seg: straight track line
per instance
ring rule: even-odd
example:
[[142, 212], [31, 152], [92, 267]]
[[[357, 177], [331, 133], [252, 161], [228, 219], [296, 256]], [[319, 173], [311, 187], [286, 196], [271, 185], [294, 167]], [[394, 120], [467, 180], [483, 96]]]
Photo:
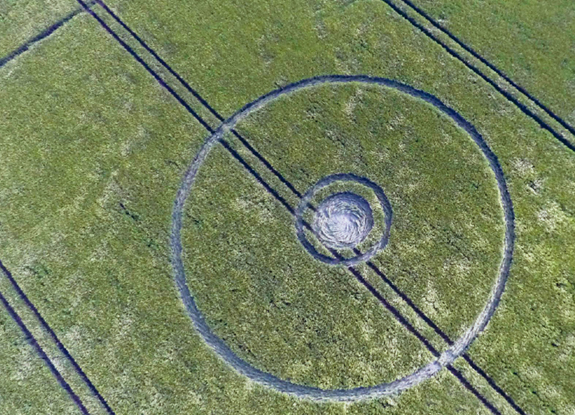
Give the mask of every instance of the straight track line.
[[[0, 266], [8, 277], [18, 293], [41, 323], [62, 353], [67, 357], [83, 380], [109, 413], [114, 413], [86, 375], [66, 349], [32, 303], [19, 287], [7, 269], [0, 262]], [[91, 6], [96, 3], [102, 7], [150, 53], [163, 66], [205, 107], [221, 122], [225, 119], [204, 99], [150, 47], [133, 31], [101, 0], [96, 0], [85, 5]], [[34, 44], [46, 38], [77, 15], [86, 10], [86, 6], [82, 4], [82, 8], [77, 9], [36, 36], [5, 57], [0, 60], [0, 68], [26, 51]], [[301, 193], [288, 181], [243, 137], [236, 130], [231, 131], [248, 149], [254, 155], [283, 183], [297, 196], [301, 198]], [[270, 186], [227, 143], [223, 142], [224, 146], [232, 155], [238, 161], [285, 207], [293, 214], [293, 208]], [[186, 108], [197, 118], [208, 131], [213, 132], [208, 125], [203, 123], [191, 108]], [[434, 329], [439, 329], [431, 321], [426, 320]], [[475, 370], [485, 373], [472, 362]], [[519, 89], [521, 89], [503, 75], [499, 74]], [[170, 90], [167, 85], [161, 85]], [[491, 385], [496, 387], [492, 380]], [[430, 344], [425, 340], [426, 346]], [[155, 77], [158, 82], [162, 81]], [[185, 106], [183, 102], [179, 102]]]
[[548, 107], [524, 88], [514, 81], [506, 74], [494, 64], [490, 62], [479, 53], [460, 39], [444, 26], [439, 23], [423, 10], [417, 6], [410, 0], [399, 0], [401, 1], [429, 22], [436, 28], [440, 30], [461, 47], [493, 71], [525, 96], [572, 134], [575, 135], [575, 128], [555, 113]]
[[491, 79], [475, 66], [467, 61], [457, 52], [443, 42], [426, 28], [419, 23], [396, 5], [390, 0], [381, 0], [394, 10], [397, 13], [422, 32], [434, 42], [440, 46], [453, 57], [460, 61], [468, 68], [491, 86], [526, 115], [532, 119], [543, 129], [551, 133], [554, 137], [571, 151], [575, 151], [575, 144], [570, 141], [543, 120], [540, 116], [536, 114], [512, 95], [499, 86], [496, 82]]
[[[394, 307], [370, 284], [365, 279], [357, 270], [352, 267], [348, 267], [350, 271], [361, 284], [365, 286], [368, 290], [388, 311], [392, 313], [397, 320], [412, 334], [421, 341], [434, 357], [437, 358], [441, 355], [422, 334]], [[501, 415], [501, 412], [485, 397], [467, 380], [461, 372], [451, 365], [447, 366], [448, 371], [454, 375], [466, 389], [472, 393], [490, 412], [497, 415]]]
[[41, 324], [42, 328], [47, 332], [52, 340], [56, 345], [58, 349], [67, 359], [72, 365], [75, 371], [81, 378], [88, 387], [94, 396], [99, 400], [101, 404], [110, 415], [115, 415], [115, 414], [106, 401], [76, 361], [63, 344], [50, 326], [43, 317], [37, 308], [28, 297], [21, 288], [11, 273], [0, 260], [0, 271], [3, 273], [19, 296]]
[[[9, 62], [13, 60], [28, 50], [37, 43], [45, 39], [54, 33], [58, 29], [63, 26], [71, 20], [76, 16], [84, 11], [81, 7], [76, 9], [52, 25], [50, 26], [34, 37], [30, 39], [13, 51], [4, 57], [0, 59], [0, 69]], [[90, 7], [95, 3], [92, 1], [88, 3]]]
[[[347, 267], [351, 274], [390, 312], [397, 321], [421, 342], [432, 355], [436, 358], [440, 356], [439, 352], [411, 323], [366, 280], [356, 268], [352, 267]], [[221, 142], [228, 151], [230, 151], [235, 159], [264, 186], [265, 189], [269, 192], [295, 217], [295, 210], [282, 198], [278, 200], [276, 196], [277, 192], [271, 188], [251, 166], [236, 152], [230, 147], [228, 143], [222, 140]], [[501, 415], [500, 411], [484, 396], [466, 379], [462, 373], [451, 365], [447, 366], [448, 371], [454, 375], [468, 391], [472, 393], [492, 414]], [[343, 259], [337, 251], [328, 248], [331, 253], [337, 258]], [[313, 233], [311, 225], [304, 221], [304, 226]]]
[[[19, 286], [11, 273], [0, 260], [0, 270], [4, 274], [27, 307], [32, 312], [43, 328], [48, 334], [59, 350], [68, 360], [72, 365], [77, 373], [89, 388], [93, 395], [96, 396], [102, 405], [110, 415], [115, 415], [113, 411], [75, 360], [56, 335], [35, 306]], [[68, 393], [82, 412], [88, 414], [87, 410], [81, 401], [54, 366], [48, 357], [31, 334], [19, 316], [2, 295], [1, 301], [13, 319], [14, 318], [40, 357], [47, 364], [59, 383]], [[37, 43], [47, 38], [86, 9], [78, 8], [73, 11], [4, 57], [0, 59], [0, 68], [24, 53]], [[86, 7], [90, 8], [95, 4], [94, 1], [86, 2]]]
[[[367, 264], [384, 282], [387, 285], [421, 318], [427, 325], [433, 329], [436, 334], [440, 336], [445, 343], [450, 346], [454, 343], [452, 339], [430, 318], [402, 291], [371, 261], [368, 261]], [[462, 357], [479, 375], [485, 379], [488, 383], [500, 396], [504, 398], [515, 411], [522, 415], [526, 415], [525, 411], [499, 386], [496, 383], [486, 372], [477, 365], [467, 353], [463, 353]], [[361, 252], [358, 250], [354, 250], [354, 251]]]
[[[175, 77], [186, 89], [220, 121], [224, 121], [223, 117], [196, 91], [174, 70], [144, 41], [130, 28], [101, 0], [94, 0], [100, 5], [123, 27]], [[450, 346], [454, 343], [435, 323], [416, 306], [414, 302], [384, 275], [382, 271], [378, 269], [374, 263], [370, 261], [367, 265], [377, 273], [392, 290], [401, 297], [403, 301], [439, 335]], [[234, 130], [231, 130], [234, 134], [249, 151], [257, 158], [283, 183], [291, 190], [294, 195], [301, 199], [303, 196], [288, 179], [287, 179], [249, 143], [249, 141]], [[484, 371], [474, 362], [468, 354], [464, 354], [463, 357], [478, 374], [483, 377], [496, 392], [500, 395], [521, 415], [527, 415], [507, 393]], [[234, 152], [233, 156], [247, 169], [251, 172], [262, 185], [271, 193], [277, 193], [275, 190], [271, 191], [271, 187], [262, 180], [258, 173], [253, 174], [254, 169], [250, 166]], [[292, 213], [294, 209], [280, 196], [274, 195], [286, 209]], [[233, 150], [226, 142], [221, 142], [231, 153]], [[314, 206], [310, 204], [310, 209], [315, 210]], [[362, 254], [357, 249], [355, 254]]]
[[[217, 111], [193, 88], [163, 59], [136, 33], [115, 13], [109, 8], [103, 0], [93, 0], [99, 5], [119, 24], [149, 53], [172, 75], [177, 79], [179, 83], [211, 113], [215, 117], [222, 123], [225, 118]], [[242, 143], [255, 156], [287, 187], [297, 196], [301, 198], [302, 194], [278, 171], [241, 135], [233, 128], [232, 132]]]
[[68, 394], [75, 404], [83, 414], [90, 415], [87, 409], [84, 405], [81, 400], [66, 381], [42, 348], [15, 310], [9, 303], [5, 296], [0, 291], [0, 301], [10, 316], [17, 324], [31, 346], [48, 367], [52, 374], [57, 379], [58, 383]]

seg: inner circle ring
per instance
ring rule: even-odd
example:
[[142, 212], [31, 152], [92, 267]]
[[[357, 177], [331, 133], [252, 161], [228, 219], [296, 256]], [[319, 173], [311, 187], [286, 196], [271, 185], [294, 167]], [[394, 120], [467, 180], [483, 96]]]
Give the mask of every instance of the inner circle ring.
[[[341, 173], [327, 176], [321, 179], [304, 194], [295, 212], [296, 221], [295, 224], [298, 238], [302, 244], [313, 257], [329, 265], [337, 265], [352, 266], [368, 260], [387, 245], [389, 238], [393, 214], [391, 205], [384, 192], [380, 186], [366, 178], [349, 173]], [[304, 230], [304, 224], [303, 215], [313, 196], [320, 190], [337, 181], [350, 181], [358, 183], [370, 188], [376, 196], [385, 214], [385, 229], [381, 239], [364, 253], [350, 258], [336, 257], [330, 257], [319, 252], [312, 243], [308, 240]]]
[[[272, 91], [249, 103], [221, 124], [215, 132], [207, 138], [186, 171], [176, 196], [172, 212], [172, 224], [170, 237], [171, 257], [175, 283], [187, 312], [195, 328], [209, 347], [236, 371], [253, 381], [276, 390], [296, 397], [320, 401], [356, 401], [376, 398], [401, 392], [433, 376], [464, 353], [480, 332], [484, 329], [495, 312], [505, 288], [511, 266], [515, 239], [514, 211], [503, 171], [497, 158], [475, 127], [454, 110], [447, 106], [435, 96], [395, 80], [364, 75], [325, 75], [302, 80]], [[471, 327], [456, 341], [436, 359], [403, 378], [373, 386], [348, 389], [333, 389], [327, 390], [309, 386], [295, 384], [258, 369], [235, 354], [226, 343], [211, 330], [193, 299], [186, 281], [181, 236], [184, 207], [200, 167], [215, 144], [222, 140], [223, 136], [249, 115], [282, 96], [311, 87], [328, 84], [346, 84], [357, 83], [371, 85], [379, 85], [399, 91], [430, 104], [447, 116], [466, 132], [479, 148], [485, 157], [496, 179], [505, 223], [505, 234], [502, 259], [500, 263], [498, 275], [486, 304]]]

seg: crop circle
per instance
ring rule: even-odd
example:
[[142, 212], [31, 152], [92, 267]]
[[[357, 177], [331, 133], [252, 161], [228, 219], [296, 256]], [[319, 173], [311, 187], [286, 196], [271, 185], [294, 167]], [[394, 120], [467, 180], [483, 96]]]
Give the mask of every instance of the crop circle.
[[321, 242], [330, 248], [337, 249], [354, 248], [364, 240], [369, 234], [374, 226], [373, 213], [369, 204], [362, 196], [349, 192], [341, 192], [330, 196], [323, 201], [318, 207], [312, 224], [312, 228], [317, 235]]
[[[393, 215], [391, 205], [384, 192], [377, 184], [363, 177], [348, 173], [343, 173], [324, 177], [308, 190], [302, 198], [295, 213], [296, 219], [295, 224], [298, 238], [307, 251], [318, 260], [330, 265], [340, 265], [351, 266], [368, 260], [387, 245], [389, 238]], [[363, 253], [350, 258], [332, 257], [320, 253], [306, 237], [304, 229], [303, 213], [309, 205], [311, 199], [316, 193], [327, 186], [336, 182], [347, 182], [355, 182], [369, 188], [376, 196], [385, 215], [385, 229], [381, 238], [376, 244]], [[335, 249], [348, 248], [353, 246], [344, 246], [344, 244], [334, 244], [330, 245], [331, 238], [327, 235], [327, 243], [323, 240], [327, 247]], [[324, 227], [320, 227], [320, 229], [314, 229], [317, 236], [322, 240], [322, 235], [326, 233]], [[353, 247], [366, 237], [367, 233], [357, 240]], [[371, 209], [368, 202], [361, 198], [366, 203], [371, 215]], [[322, 214], [319, 205], [317, 214]], [[370, 230], [373, 225], [373, 217], [371, 217], [371, 223]], [[359, 196], [354, 194], [348, 193], [348, 195]], [[338, 195], [345, 195], [345, 193], [341, 193]], [[345, 196], [346, 200], [350, 196]]]
[[[303, 80], [275, 90], [248, 104], [220, 125], [218, 129], [206, 140], [188, 168], [176, 196], [172, 213], [172, 225], [170, 241], [175, 282], [183, 302], [195, 328], [206, 343], [227, 363], [238, 372], [251, 380], [277, 390], [297, 397], [321, 401], [355, 401], [375, 398], [401, 392], [433, 376], [464, 353], [477, 336], [486, 326], [493, 315], [504, 291], [512, 260], [515, 235], [513, 206], [502, 169], [497, 158], [475, 127], [454, 110], [448, 107], [433, 95], [397, 81], [388, 79], [361, 75], [326, 75]], [[498, 274], [487, 303], [475, 321], [467, 331], [436, 359], [405, 377], [390, 382], [368, 387], [361, 387], [350, 389], [332, 389], [328, 390], [296, 384], [279, 378], [256, 368], [236, 355], [224, 341], [212, 332], [193, 299], [186, 281], [186, 275], [183, 262], [183, 249], [181, 239], [184, 207], [188, 198], [200, 167], [213, 147], [239, 122], [277, 98], [301, 90], [324, 84], [345, 84], [356, 83], [378, 85], [396, 90], [422, 100], [431, 105], [448, 117], [467, 133], [484, 155], [496, 179], [505, 223], [504, 248]]]

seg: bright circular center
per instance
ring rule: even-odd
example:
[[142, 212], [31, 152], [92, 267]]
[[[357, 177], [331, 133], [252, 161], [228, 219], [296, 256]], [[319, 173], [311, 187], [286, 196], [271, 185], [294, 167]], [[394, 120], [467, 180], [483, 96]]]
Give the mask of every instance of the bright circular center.
[[312, 224], [312, 228], [320, 241], [328, 247], [334, 249], [353, 248], [363, 241], [368, 235], [372, 228], [374, 223], [372, 210], [368, 202], [362, 197], [356, 194], [349, 192], [342, 192], [330, 196], [323, 200], [317, 208]]

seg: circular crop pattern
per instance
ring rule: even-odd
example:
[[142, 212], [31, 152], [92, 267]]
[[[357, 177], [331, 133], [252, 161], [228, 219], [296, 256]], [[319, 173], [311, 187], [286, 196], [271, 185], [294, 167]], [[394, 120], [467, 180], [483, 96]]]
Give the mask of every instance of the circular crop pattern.
[[[227, 363], [238, 372], [252, 380], [279, 391], [302, 398], [324, 401], [351, 401], [374, 398], [403, 391], [438, 373], [442, 368], [449, 365], [466, 350], [488, 323], [495, 311], [505, 287], [512, 259], [514, 240], [514, 217], [512, 204], [502, 170], [497, 158], [482, 137], [469, 122], [434, 96], [397, 81], [366, 76], [346, 76], [331, 75], [306, 79], [273, 91], [248, 104], [224, 122], [205, 142], [187, 170], [175, 200], [172, 216], [172, 229], [170, 240], [175, 281], [183, 302], [195, 328], [207, 344]], [[466, 132], [485, 158], [496, 180], [505, 223], [504, 249], [496, 280], [486, 303], [473, 324], [446, 350], [441, 353], [436, 359], [403, 378], [373, 386], [348, 389], [325, 389], [293, 383], [258, 369], [235, 354], [225, 342], [211, 330], [197, 306], [187, 284], [183, 261], [182, 233], [183, 211], [200, 167], [214, 146], [243, 119], [283, 95], [325, 84], [340, 84], [355, 83], [376, 85], [395, 90], [421, 100], [432, 106]], [[345, 192], [328, 197], [319, 206], [310, 230], [320, 236], [323, 243], [334, 248], [355, 246], [365, 238], [373, 224], [373, 218], [367, 201], [356, 194]], [[391, 206], [381, 188], [367, 179], [349, 174], [340, 174], [326, 177], [310, 188], [303, 197], [296, 211], [296, 225], [298, 236], [307, 249], [305, 235], [302, 240], [304, 223], [302, 217], [303, 211], [307, 208], [313, 194], [320, 188], [338, 180], [353, 180], [369, 187], [374, 191], [385, 213], [386, 228], [382, 239], [363, 254], [346, 260], [326, 256], [316, 258], [331, 264], [340, 263], [350, 266], [357, 262], [367, 260], [387, 244], [392, 217]]]
[[354, 248], [366, 238], [373, 227], [373, 214], [369, 203], [362, 197], [354, 193], [348, 192], [342, 192], [330, 196], [323, 201], [318, 207], [312, 224], [312, 228], [317, 235], [321, 242], [330, 248], [337, 249]]
[[[328, 176], [322, 179], [305, 193], [296, 211], [296, 226], [298, 238], [307, 251], [318, 260], [330, 265], [342, 265], [351, 266], [368, 260], [387, 245], [389, 238], [393, 214], [391, 206], [383, 190], [376, 184], [368, 179], [351, 174], [342, 173]], [[336, 182], [355, 182], [371, 189], [377, 198], [385, 215], [385, 230], [379, 242], [363, 253], [347, 259], [340, 256], [332, 257], [320, 253], [305, 236], [303, 214], [308, 207], [311, 199], [318, 191]], [[318, 207], [314, 221], [311, 228], [317, 236], [327, 247], [332, 249], [353, 248], [367, 237], [373, 225], [373, 216], [371, 208], [368, 202], [358, 195], [349, 192], [345, 192], [331, 196], [324, 201], [330, 210], [326, 212], [323, 203]], [[341, 215], [341, 207], [347, 208], [347, 215]], [[336, 216], [328, 215], [336, 209], [340, 213]], [[354, 213], [349, 210], [350, 206], [355, 206]]]

